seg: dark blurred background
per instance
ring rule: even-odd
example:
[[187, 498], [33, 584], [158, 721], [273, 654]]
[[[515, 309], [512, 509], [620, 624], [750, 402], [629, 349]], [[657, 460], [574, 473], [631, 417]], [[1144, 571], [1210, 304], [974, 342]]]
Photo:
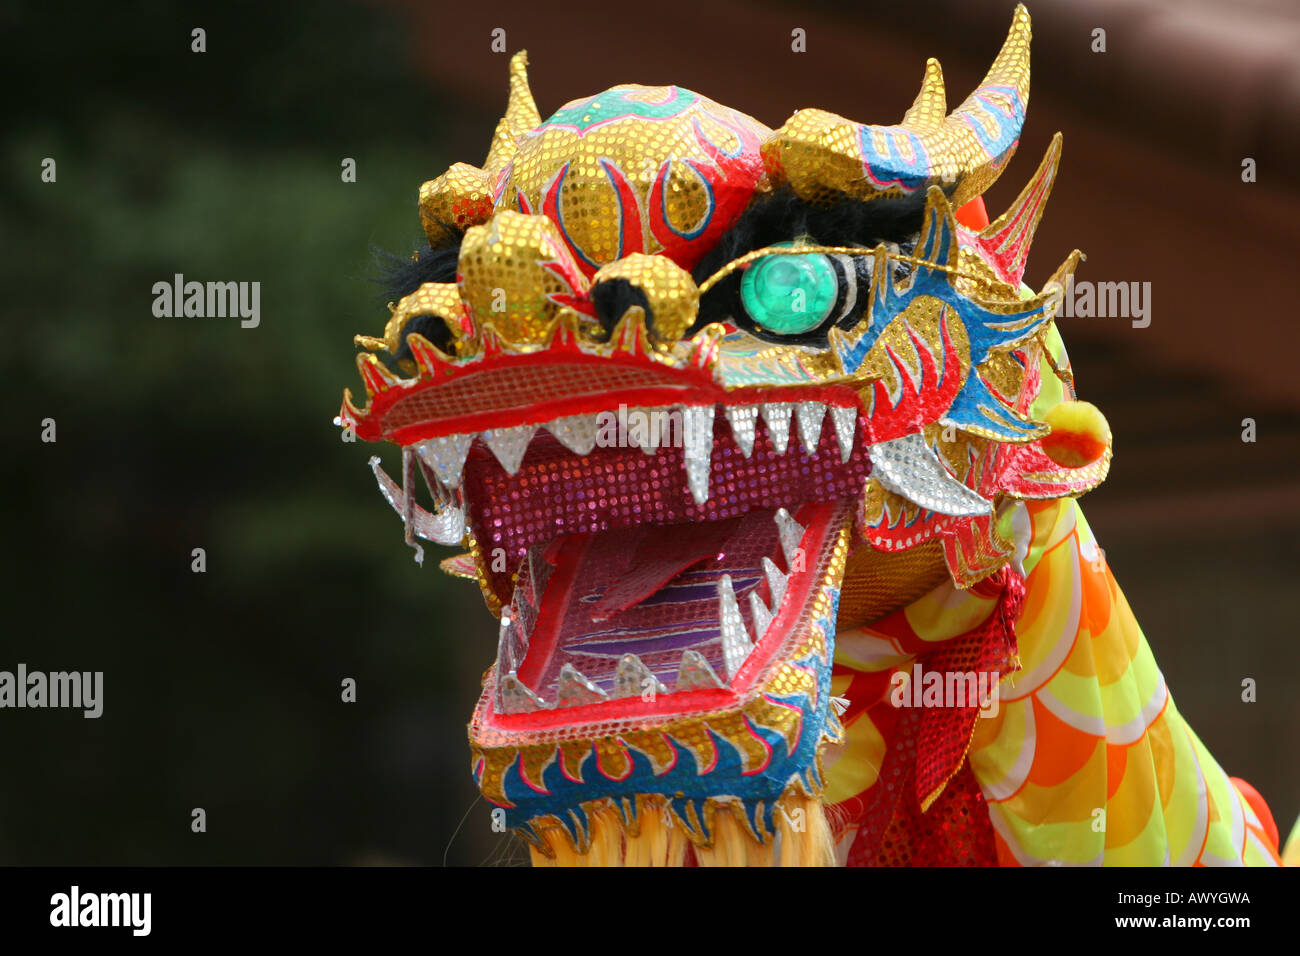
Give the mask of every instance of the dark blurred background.
[[[454, 161], [481, 162], [505, 101], [507, 55], [491, 52], [492, 30], [504, 29], [508, 51], [527, 47], [540, 112], [619, 82], [685, 85], [776, 126], [798, 107], [817, 106], [865, 121], [895, 123], [913, 99], [927, 55], [941, 58], [954, 106], [984, 74], [1010, 22], [1011, 0], [758, 4], [697, 0], [688, 5], [301, 3], [6, 5], [0, 15], [3, 87], [3, 375], [12, 434], [0, 488], [5, 534], [0, 669], [103, 670], [105, 715], [93, 721], [74, 711], [0, 710], [0, 863], [510, 863], [525, 859], [518, 844], [494, 832], [470, 778], [464, 728], [495, 647], [495, 629], [473, 584], [443, 577], [434, 558], [418, 569], [364, 462], [373, 449], [341, 443], [332, 422], [343, 386], [357, 384], [351, 335], [381, 332], [387, 312], [372, 282], [371, 245], [406, 253], [420, 241], [415, 191]], [[1300, 14], [1291, 0], [1039, 2], [1029, 4], [1035, 23], [1033, 96], [1018, 159], [986, 198], [995, 217], [1027, 181], [1055, 130], [1065, 132], [1063, 168], [1026, 277], [1037, 288], [1073, 246], [1088, 254], [1080, 279], [1152, 282], [1151, 326], [1115, 319], [1062, 320], [1081, 394], [1106, 411], [1117, 438], [1112, 478], [1083, 504], [1185, 715], [1228, 772], [1248, 778], [1270, 802], [1284, 835], [1300, 810], [1295, 583], [1300, 554], [1300, 392], [1294, 328], [1300, 138]], [[194, 280], [261, 281], [261, 326], [242, 330], [237, 319], [155, 319], [151, 287], [179, 272]], [[194, 807], [207, 810], [207, 834], [190, 832]], [[1258, 702], [1241, 703], [1242, 679], [1258, 681]], [[42, 419], [57, 420], [57, 443], [41, 443]], [[357, 680], [357, 703], [340, 701], [341, 680]], [[57, 160], [57, 183], [40, 181], [43, 158]], [[194, 547], [206, 549], [207, 573], [190, 572]], [[340, 181], [343, 158], [357, 160], [357, 182]], [[207, 53], [191, 53], [193, 28], [206, 30]], [[1244, 157], [1257, 161], [1258, 182], [1242, 183]], [[793, 29], [806, 30], [807, 53], [791, 52]], [[1255, 419], [1259, 440], [1242, 442], [1242, 419]], [[1095, 28], [1106, 30], [1106, 53], [1093, 52]]]

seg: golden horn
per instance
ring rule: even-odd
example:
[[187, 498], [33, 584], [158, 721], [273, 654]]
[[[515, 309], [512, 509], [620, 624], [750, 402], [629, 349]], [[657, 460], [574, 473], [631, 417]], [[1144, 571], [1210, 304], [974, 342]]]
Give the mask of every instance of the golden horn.
[[[989, 105], [1002, 106], [1020, 114], [1014, 121], [1017, 141], [1028, 103], [1030, 87], [1030, 69], [1031, 19], [1023, 3], [1016, 6], [1011, 25], [1003, 45], [983, 81], [949, 117], [946, 125], [955, 126], [963, 132], [968, 143], [977, 128], [997, 134], [1001, 132], [1000, 121], [991, 132]], [[963, 164], [963, 173], [951, 197], [953, 208], [958, 208], [970, 199], [982, 194], [996, 181], [1015, 149], [1015, 141], [1001, 154], [991, 159], [981, 157]]]
[[905, 114], [901, 126], [919, 130], [936, 129], [941, 126], [947, 115], [946, 94], [942, 71], [939, 61], [931, 57], [927, 62], [921, 88], [913, 104]]
[[522, 135], [540, 125], [541, 120], [530, 90], [527, 74], [527, 53], [522, 49], [511, 58], [510, 65], [509, 97], [505, 115], [497, 126], [484, 168], [491, 181], [506, 166], [516, 151], [518, 140]]

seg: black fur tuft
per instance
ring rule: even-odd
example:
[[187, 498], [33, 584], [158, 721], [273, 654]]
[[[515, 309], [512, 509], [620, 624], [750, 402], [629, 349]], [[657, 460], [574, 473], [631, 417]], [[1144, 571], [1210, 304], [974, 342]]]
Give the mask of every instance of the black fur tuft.
[[459, 243], [455, 245], [433, 249], [427, 245], [416, 253], [415, 257], [401, 257], [378, 248], [372, 248], [372, 254], [379, 273], [374, 281], [381, 286], [387, 301], [397, 301], [413, 292], [425, 283], [447, 283], [455, 281], [459, 255]]
[[[788, 187], [752, 204], [693, 271], [695, 282], [700, 283], [735, 259], [751, 251], [809, 234], [822, 245], [872, 247], [881, 242], [893, 242], [906, 247], [921, 229], [926, 196], [919, 191], [908, 197], [880, 199], [868, 202], [845, 198], [828, 206], [811, 205], [798, 197]], [[746, 319], [739, 295], [741, 275], [738, 271], [728, 276], [702, 297], [697, 321], [688, 334], [711, 322]], [[793, 341], [788, 335], [777, 340]]]
[[448, 355], [453, 354], [451, 329], [442, 317], [431, 315], [412, 316], [404, 325], [400, 348], [392, 357], [393, 362], [399, 362], [413, 357], [407, 338], [411, 333], [418, 333]]
[[653, 324], [654, 316], [645, 292], [625, 279], [615, 278], [595, 284], [590, 294], [596, 313], [604, 328], [606, 340], [610, 336], [616, 324], [631, 306], [641, 306], [645, 312], [647, 328]]
[[[381, 287], [386, 302], [395, 302], [410, 294], [426, 283], [448, 283], [455, 282], [459, 256], [459, 240], [455, 245], [433, 248], [427, 245], [412, 257], [400, 257], [377, 247], [372, 247], [372, 255], [379, 274], [372, 280]], [[448, 324], [440, 317], [425, 315], [413, 317], [405, 324], [400, 350], [386, 359], [386, 365], [395, 370], [398, 362], [413, 358], [405, 337], [412, 333], [419, 333], [444, 352], [451, 352], [452, 335]]]

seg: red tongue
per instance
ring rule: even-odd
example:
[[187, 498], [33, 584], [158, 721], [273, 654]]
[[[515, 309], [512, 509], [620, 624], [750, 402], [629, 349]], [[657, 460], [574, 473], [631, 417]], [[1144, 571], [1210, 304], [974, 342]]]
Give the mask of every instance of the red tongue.
[[622, 554], [631, 556], [623, 573], [605, 592], [600, 601], [593, 606], [591, 616], [593, 621], [602, 621], [639, 603], [662, 588], [670, 580], [694, 564], [716, 557], [736, 531], [742, 519], [734, 518], [719, 521], [663, 526], [646, 526], [609, 532], [622, 540]]

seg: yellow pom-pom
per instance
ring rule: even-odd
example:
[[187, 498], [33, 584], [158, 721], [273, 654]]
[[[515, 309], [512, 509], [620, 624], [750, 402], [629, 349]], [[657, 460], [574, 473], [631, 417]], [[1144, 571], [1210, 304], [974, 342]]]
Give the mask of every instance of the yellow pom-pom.
[[1097, 461], [1104, 455], [1112, 440], [1109, 425], [1100, 410], [1090, 403], [1081, 401], [1066, 401], [1053, 406], [1046, 414], [1044, 421], [1051, 429], [1051, 433], [1039, 441], [1043, 451], [1052, 461], [1064, 467], [1079, 468]]

